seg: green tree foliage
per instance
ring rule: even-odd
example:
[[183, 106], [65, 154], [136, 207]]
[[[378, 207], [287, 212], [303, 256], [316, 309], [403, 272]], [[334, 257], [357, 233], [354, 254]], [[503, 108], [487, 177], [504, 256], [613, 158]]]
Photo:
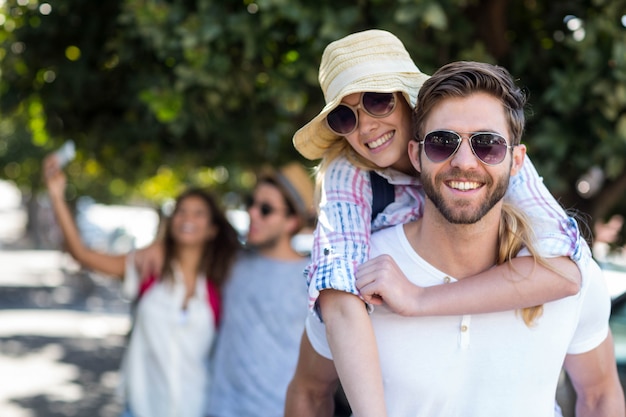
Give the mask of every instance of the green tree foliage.
[[[262, 163], [278, 164], [298, 157], [291, 144], [292, 134], [324, 105], [316, 73], [324, 46], [351, 32], [372, 28], [386, 29], [401, 37], [421, 70], [430, 73], [444, 63], [461, 59], [488, 61], [506, 66], [529, 92], [532, 109], [525, 139], [530, 155], [552, 191], [567, 205], [601, 218], [624, 204], [626, 185], [626, 4], [617, 0], [555, 0], [547, 3], [534, 0], [355, 0], [236, 0], [109, 0], [105, 2], [6, 0], [0, 20], [0, 162], [5, 170], [0, 174], [24, 184], [35, 183], [40, 157], [71, 137], [78, 143], [78, 159], [69, 169], [74, 184], [82, 193], [87, 189], [99, 199], [109, 194], [127, 198], [132, 192], [154, 197], [177, 188], [183, 182], [222, 184], [230, 188], [245, 187], [246, 172]], [[576, 191], [576, 181], [593, 166], [601, 167], [606, 178], [599, 192], [584, 200]]]

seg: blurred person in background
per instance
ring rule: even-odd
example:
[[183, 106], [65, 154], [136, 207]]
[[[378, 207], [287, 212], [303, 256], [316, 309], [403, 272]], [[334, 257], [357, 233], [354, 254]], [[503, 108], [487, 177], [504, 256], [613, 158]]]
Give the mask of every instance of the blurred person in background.
[[300, 339], [307, 313], [307, 291], [302, 272], [310, 259], [297, 252], [292, 245], [292, 239], [301, 229], [310, 225], [313, 206], [313, 185], [309, 174], [298, 164], [294, 163], [277, 170], [269, 169], [261, 173], [248, 204], [250, 226], [246, 240], [246, 249], [240, 253], [224, 291], [224, 321], [218, 336], [213, 368], [213, 383], [209, 397], [209, 417], [280, 417], [283, 413], [287, 386], [296, 368]]
[[619, 252], [619, 249], [613, 248], [620, 238], [620, 234], [622, 230], [624, 222], [624, 217], [619, 214], [615, 214], [605, 222], [601, 220], [597, 221], [594, 225], [594, 231], [593, 252], [594, 256], [599, 262], [603, 262], [607, 261], [612, 252]]
[[208, 368], [210, 352], [214, 344], [219, 317], [220, 289], [228, 274], [240, 245], [237, 234], [213, 196], [203, 190], [191, 189], [178, 196], [172, 215], [166, 222], [163, 240], [163, 267], [141, 280], [134, 262], [134, 253], [112, 255], [95, 251], [85, 246], [78, 231], [72, 214], [65, 200], [66, 177], [60, 167], [57, 155], [51, 154], [43, 160], [43, 176], [57, 221], [62, 231], [66, 249], [83, 267], [123, 280], [124, 293], [132, 299], [137, 299], [133, 327], [122, 363], [120, 388], [125, 406], [124, 417], [206, 417], [206, 392], [210, 384]]

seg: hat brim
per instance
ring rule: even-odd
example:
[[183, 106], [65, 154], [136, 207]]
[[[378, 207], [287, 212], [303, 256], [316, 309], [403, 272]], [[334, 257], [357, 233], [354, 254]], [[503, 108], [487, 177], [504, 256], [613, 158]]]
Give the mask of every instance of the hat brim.
[[365, 92], [401, 92], [413, 109], [415, 105], [418, 91], [421, 85], [430, 77], [422, 73], [394, 73], [390, 74], [379, 74], [365, 77], [352, 83], [341, 91], [333, 100], [326, 104], [319, 114], [295, 133], [293, 137], [293, 144], [297, 151], [304, 157], [310, 160], [314, 160], [322, 158], [326, 150], [336, 141], [343, 137], [337, 135], [328, 128], [325, 120], [327, 115], [340, 104], [343, 98], [351, 94]]

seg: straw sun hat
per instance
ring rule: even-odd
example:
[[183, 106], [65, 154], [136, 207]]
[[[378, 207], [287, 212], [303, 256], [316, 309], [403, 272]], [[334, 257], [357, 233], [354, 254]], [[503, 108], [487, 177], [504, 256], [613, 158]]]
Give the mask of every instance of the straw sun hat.
[[394, 34], [380, 30], [369, 30], [352, 34], [331, 43], [325, 49], [321, 60], [318, 78], [325, 98], [326, 105], [318, 115], [294, 134], [293, 141], [295, 148], [307, 159], [319, 159], [333, 142], [340, 138], [327, 127], [325, 119], [329, 112], [339, 105], [342, 99], [348, 95], [361, 92], [401, 92], [409, 104], [414, 108], [419, 89], [428, 76], [420, 72], [402, 43]]

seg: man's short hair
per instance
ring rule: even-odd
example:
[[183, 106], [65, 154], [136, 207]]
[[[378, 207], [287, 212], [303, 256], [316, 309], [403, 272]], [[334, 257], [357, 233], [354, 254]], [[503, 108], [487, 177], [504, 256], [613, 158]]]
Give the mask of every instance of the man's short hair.
[[511, 75], [505, 68], [491, 64], [469, 61], [458, 61], [443, 66], [424, 83], [419, 92], [414, 114], [413, 125], [416, 138], [421, 139], [426, 132], [423, 131], [426, 119], [435, 106], [444, 99], [454, 97], [465, 97], [478, 92], [483, 92], [491, 95], [500, 100], [505, 109], [511, 135], [510, 145], [519, 145], [525, 125], [524, 109], [526, 104], [526, 95], [515, 83]]

